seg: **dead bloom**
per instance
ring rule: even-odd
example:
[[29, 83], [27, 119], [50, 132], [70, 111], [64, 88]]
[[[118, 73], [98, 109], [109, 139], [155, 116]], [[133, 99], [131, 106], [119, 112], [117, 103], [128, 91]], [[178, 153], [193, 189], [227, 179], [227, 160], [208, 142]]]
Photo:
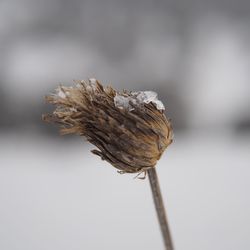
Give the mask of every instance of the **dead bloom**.
[[145, 171], [155, 166], [157, 161], [161, 156], [163, 152], [172, 141], [173, 134], [170, 122], [165, 116], [163, 112], [164, 108], [163, 104], [157, 99], [157, 94], [151, 91], [139, 92], [130, 92], [128, 91], [118, 92], [109, 86], [104, 88], [99, 82], [90, 78], [88, 82], [80, 81], [73, 87], [68, 87], [60, 86], [56, 91], [56, 93], [46, 97], [46, 101], [56, 106], [55, 111], [51, 114], [47, 114], [43, 116], [43, 120], [61, 124], [61, 134], [75, 133], [80, 135], [86, 137], [88, 141], [96, 146], [100, 150], [93, 150], [92, 152], [110, 163], [116, 168], [125, 173], [135, 173]]

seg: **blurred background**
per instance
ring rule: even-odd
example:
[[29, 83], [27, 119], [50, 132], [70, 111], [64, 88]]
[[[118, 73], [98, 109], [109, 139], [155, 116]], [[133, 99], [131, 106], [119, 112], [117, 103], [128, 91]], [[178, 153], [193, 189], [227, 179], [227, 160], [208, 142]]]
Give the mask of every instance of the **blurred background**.
[[250, 249], [250, 168], [250, 83], [250, 2], [243, 0], [234, 1], [214, 0], [136, 1], [106, 0], [0, 0], [0, 201], [0, 249], [8, 250], [103, 249], [164, 249], [156, 218], [148, 182], [134, 179], [132, 175], [120, 175], [110, 166], [89, 152], [93, 147], [77, 136], [60, 137], [56, 127], [41, 121], [41, 114], [51, 111], [52, 107], [44, 103], [43, 96], [49, 93], [59, 84], [71, 85], [74, 79], [98, 78], [104, 85], [111, 84], [117, 89], [146, 90], [155, 90], [166, 106], [166, 115], [172, 119], [175, 135], [174, 142], [159, 162], [158, 169], [163, 194], [167, 209], [176, 250], [211, 250]]

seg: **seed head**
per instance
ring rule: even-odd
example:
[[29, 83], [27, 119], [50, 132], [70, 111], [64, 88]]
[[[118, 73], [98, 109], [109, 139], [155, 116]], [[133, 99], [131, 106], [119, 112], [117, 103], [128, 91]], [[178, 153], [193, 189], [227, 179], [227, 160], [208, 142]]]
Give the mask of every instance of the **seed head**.
[[84, 137], [99, 149], [92, 150], [92, 152], [110, 163], [121, 172], [126, 173], [134, 173], [146, 171], [148, 169], [154, 167], [164, 151], [172, 141], [173, 133], [170, 122], [163, 113], [164, 107], [161, 101], [158, 100], [155, 92], [148, 91], [142, 92], [132, 92], [124, 90], [119, 93], [109, 86], [104, 88], [97, 80], [90, 78], [88, 82], [82, 81], [76, 82], [76, 86], [72, 87], [67, 87], [61, 86], [56, 89], [56, 94], [52, 94], [46, 97], [46, 101], [56, 106], [55, 111], [51, 114], [43, 115], [43, 120], [57, 123], [61, 125], [60, 133], [65, 134], [74, 133]]

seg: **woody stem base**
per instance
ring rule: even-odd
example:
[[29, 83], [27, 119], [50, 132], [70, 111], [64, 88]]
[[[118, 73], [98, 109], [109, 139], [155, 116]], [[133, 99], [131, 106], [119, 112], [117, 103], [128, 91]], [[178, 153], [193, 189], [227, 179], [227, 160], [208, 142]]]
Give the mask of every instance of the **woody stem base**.
[[168, 250], [174, 250], [173, 244], [172, 240], [168, 223], [166, 214], [162, 197], [157, 174], [155, 167], [148, 169], [147, 171], [149, 178], [151, 188], [154, 202], [156, 211], [157, 212], [158, 220], [160, 225], [161, 231], [164, 241], [165, 249]]

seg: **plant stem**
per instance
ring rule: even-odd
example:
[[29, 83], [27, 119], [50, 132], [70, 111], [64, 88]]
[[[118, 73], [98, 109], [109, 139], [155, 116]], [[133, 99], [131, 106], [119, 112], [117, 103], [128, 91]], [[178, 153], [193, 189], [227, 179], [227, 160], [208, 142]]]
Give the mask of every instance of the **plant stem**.
[[164, 241], [165, 249], [168, 250], [174, 250], [173, 243], [171, 237], [170, 230], [169, 228], [166, 214], [162, 197], [157, 174], [155, 167], [148, 169], [147, 171], [149, 178], [151, 188], [154, 202], [161, 230]]

